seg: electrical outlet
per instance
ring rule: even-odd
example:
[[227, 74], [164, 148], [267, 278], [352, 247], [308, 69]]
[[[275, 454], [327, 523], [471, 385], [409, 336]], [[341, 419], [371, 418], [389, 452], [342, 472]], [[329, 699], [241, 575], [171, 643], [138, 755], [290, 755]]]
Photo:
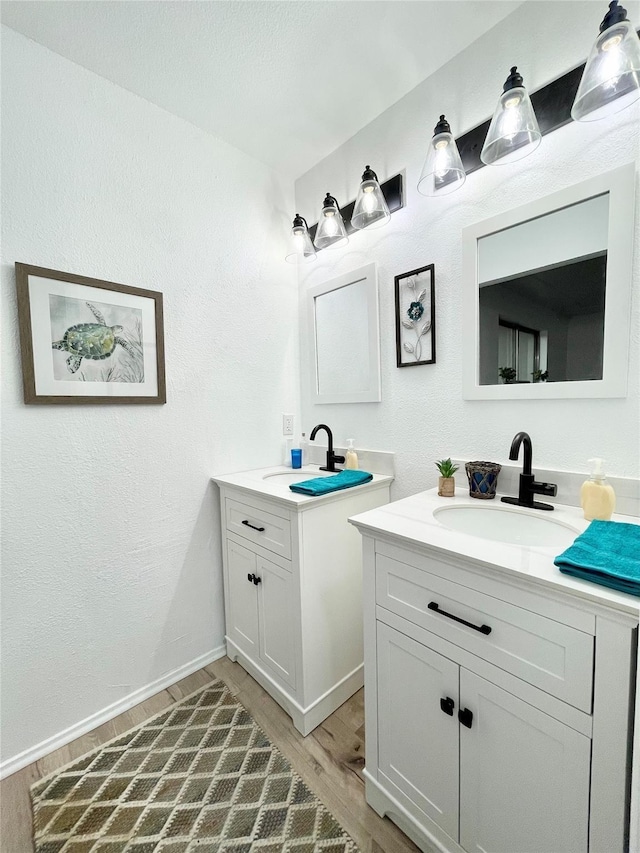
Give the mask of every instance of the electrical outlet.
[[291, 414], [283, 414], [282, 418], [283, 422], [282, 429], [283, 427], [283, 436], [293, 436], [294, 426], [294, 416]]

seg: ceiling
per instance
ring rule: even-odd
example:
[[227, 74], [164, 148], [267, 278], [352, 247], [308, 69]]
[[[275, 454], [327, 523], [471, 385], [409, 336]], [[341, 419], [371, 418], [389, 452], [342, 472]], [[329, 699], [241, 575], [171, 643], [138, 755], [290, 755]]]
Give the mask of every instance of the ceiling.
[[522, 0], [306, 0], [197, 0], [142, 2], [135, 0], [44, 0], [8, 0], [2, 3], [2, 22], [61, 55], [190, 122], [292, 178], [301, 175], [521, 4]]

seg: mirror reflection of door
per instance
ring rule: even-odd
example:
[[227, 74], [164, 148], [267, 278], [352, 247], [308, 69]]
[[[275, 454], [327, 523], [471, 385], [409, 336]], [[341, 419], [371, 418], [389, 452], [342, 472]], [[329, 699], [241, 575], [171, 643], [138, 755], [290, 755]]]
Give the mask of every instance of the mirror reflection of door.
[[[527, 328], [500, 318], [499, 322], [498, 339], [499, 382], [508, 384], [512, 382], [528, 382], [537, 381], [540, 375], [546, 372], [546, 351], [544, 361], [541, 360], [541, 331]], [[543, 331], [542, 335], [547, 336]]]
[[596, 380], [603, 377], [604, 324], [609, 202], [607, 193], [491, 234], [478, 240], [479, 327], [480, 384], [524, 383]]

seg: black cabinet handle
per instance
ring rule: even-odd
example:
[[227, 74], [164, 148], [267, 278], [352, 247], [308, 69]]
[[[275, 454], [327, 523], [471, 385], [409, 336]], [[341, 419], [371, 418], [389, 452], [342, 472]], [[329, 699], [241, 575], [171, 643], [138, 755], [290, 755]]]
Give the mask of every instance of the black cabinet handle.
[[253, 582], [255, 576], [252, 574], [248, 574], [247, 577], [249, 582]]
[[261, 578], [257, 576], [254, 575], [253, 578], [253, 582], [256, 586], [261, 583]]
[[440, 706], [442, 711], [449, 716], [453, 716], [454, 710], [454, 700], [449, 697], [440, 699]]
[[258, 527], [252, 524], [247, 520], [243, 520], [241, 523], [244, 525], [249, 527], [259, 532], [264, 532], [266, 528], [262, 527]]
[[473, 712], [466, 708], [459, 711], [458, 714], [458, 718], [461, 724], [470, 729], [472, 726], [473, 716]]
[[466, 626], [485, 635], [489, 635], [492, 631], [491, 627], [484, 625], [478, 626], [439, 608], [439, 605], [433, 601], [428, 604], [428, 609], [435, 611], [441, 615], [453, 620]]

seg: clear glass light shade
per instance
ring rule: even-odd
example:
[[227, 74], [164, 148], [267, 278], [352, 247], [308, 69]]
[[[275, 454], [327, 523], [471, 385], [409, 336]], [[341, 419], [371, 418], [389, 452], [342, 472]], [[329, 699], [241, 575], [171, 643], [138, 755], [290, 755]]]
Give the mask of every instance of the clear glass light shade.
[[431, 140], [425, 161], [417, 187], [418, 191], [422, 194], [428, 196], [442, 195], [450, 193], [461, 187], [466, 179], [466, 175], [455, 140], [451, 133], [446, 132], [435, 135]]
[[480, 157], [486, 165], [502, 165], [522, 159], [532, 153], [540, 144], [541, 134], [535, 114], [528, 94], [524, 87], [515, 87], [503, 92], [499, 100], [489, 128]]
[[340, 212], [336, 205], [332, 203], [324, 205], [319, 219], [314, 241], [315, 246], [319, 249], [330, 248], [337, 248], [345, 246], [348, 242], [348, 238], [344, 222]]
[[288, 263], [297, 264], [307, 263], [316, 259], [317, 255], [306, 226], [306, 224], [300, 224], [294, 223], [289, 243], [289, 250], [285, 258]]
[[[351, 225], [356, 229], [363, 229], [369, 227], [376, 228], [386, 224], [390, 219], [390, 212], [379, 184], [376, 178], [365, 178], [360, 185], [357, 196], [351, 221]], [[365, 176], [369, 170], [368, 166]]]
[[631, 22], [625, 20], [615, 24], [604, 31], [597, 38], [585, 67], [571, 112], [572, 118], [577, 121], [593, 121], [602, 119], [625, 108], [640, 98], [640, 40]]

